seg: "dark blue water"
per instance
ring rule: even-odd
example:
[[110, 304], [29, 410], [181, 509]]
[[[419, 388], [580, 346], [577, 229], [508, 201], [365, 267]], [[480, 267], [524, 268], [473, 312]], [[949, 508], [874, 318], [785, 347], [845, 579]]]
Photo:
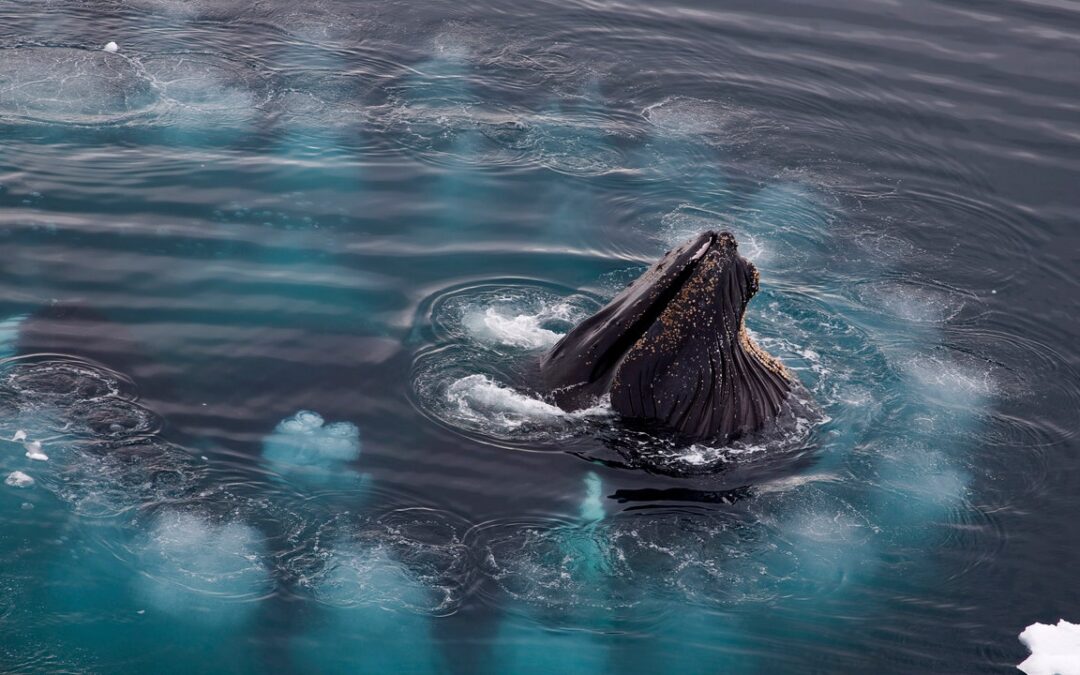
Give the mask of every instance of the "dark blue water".
[[[997, 2], [480, 2], [0, 1], [0, 472], [11, 484], [0, 485], [0, 672], [551, 673], [1010, 672], [1028, 653], [1015, 637], [1030, 622], [1080, 618], [1077, 305], [1080, 133], [1080, 6], [1063, 0]], [[707, 228], [729, 228], [762, 275], [747, 327], [805, 383], [813, 402], [776, 439], [727, 447], [664, 447], [623, 430], [604, 404], [570, 415], [545, 402], [530, 376], [535, 358], [671, 246]]]

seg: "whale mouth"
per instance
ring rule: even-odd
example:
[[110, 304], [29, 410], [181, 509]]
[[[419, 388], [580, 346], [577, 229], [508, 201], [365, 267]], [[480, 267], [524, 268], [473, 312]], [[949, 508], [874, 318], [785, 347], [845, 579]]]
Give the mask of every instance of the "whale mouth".
[[739, 255], [732, 233], [708, 231], [670, 251], [601, 310], [568, 333], [541, 359], [540, 372], [544, 386], [558, 406], [571, 411], [592, 405], [597, 398], [610, 393], [612, 407], [625, 419], [637, 420], [672, 430], [685, 440], [729, 440], [759, 430], [776, 417], [790, 390], [791, 376], [779, 362], [759, 348], [746, 333], [743, 322], [746, 306], [758, 289], [758, 273], [754, 265]]
[[[747, 301], [756, 289], [757, 272], [753, 265], [738, 255], [736, 239], [730, 232], [706, 231], [668, 252], [648, 270], [616, 296], [605, 308], [582, 323], [562, 339], [542, 358], [541, 367], [544, 384], [560, 407], [571, 409], [586, 407], [599, 397], [605, 394], [625, 356], [663, 314], [695, 276], [701, 265], [710, 255], [732, 263], [737, 259], [748, 271], [754, 286], [743, 300]], [[742, 307], [738, 307], [737, 319], [741, 320]]]

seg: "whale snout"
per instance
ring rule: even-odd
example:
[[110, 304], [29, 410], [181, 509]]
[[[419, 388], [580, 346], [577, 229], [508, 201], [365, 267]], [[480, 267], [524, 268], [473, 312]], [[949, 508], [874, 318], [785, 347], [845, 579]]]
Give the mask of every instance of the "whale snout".
[[590, 405], [596, 397], [610, 393], [613, 408], [625, 417], [662, 423], [689, 439], [730, 438], [759, 429], [777, 413], [790, 388], [790, 375], [782, 365], [752, 342], [742, 326], [747, 304], [759, 288], [759, 273], [754, 265], [738, 254], [736, 237], [730, 232], [708, 230], [672, 250], [596, 314], [578, 325], [548, 352], [541, 361], [541, 378], [558, 405], [570, 410]]

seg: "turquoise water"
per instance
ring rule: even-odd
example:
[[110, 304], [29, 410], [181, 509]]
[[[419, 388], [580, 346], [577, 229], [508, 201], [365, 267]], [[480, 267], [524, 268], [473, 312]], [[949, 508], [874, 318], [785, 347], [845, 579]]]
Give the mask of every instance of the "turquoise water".
[[[1027, 653], [1015, 636], [1032, 621], [1076, 620], [1077, 457], [1076, 249], [1080, 15], [1071, 4], [1046, 2], [786, 3], [416, 3], [0, 0], [0, 477], [0, 672], [574, 673], [1011, 672]], [[756, 445], [673, 447], [623, 428], [606, 405], [564, 414], [535, 390], [535, 359], [668, 249], [705, 229], [730, 229], [762, 276], [746, 320], [756, 340], [796, 373], [810, 395], [778, 435]]]

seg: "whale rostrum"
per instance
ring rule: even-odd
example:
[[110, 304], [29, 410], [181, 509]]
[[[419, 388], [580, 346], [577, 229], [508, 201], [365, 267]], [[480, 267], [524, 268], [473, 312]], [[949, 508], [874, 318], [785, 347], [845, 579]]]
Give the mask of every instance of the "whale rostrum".
[[674, 432], [680, 440], [726, 442], [765, 429], [779, 414], [795, 383], [794, 376], [774, 357], [768, 354], [749, 337], [744, 324], [744, 313], [760, 282], [756, 267], [740, 255], [732, 233], [707, 231], [671, 250], [602, 309], [569, 332], [540, 360], [540, 381], [559, 407], [572, 411], [593, 404], [597, 398], [609, 393], [612, 408], [625, 419], [656, 425]]

